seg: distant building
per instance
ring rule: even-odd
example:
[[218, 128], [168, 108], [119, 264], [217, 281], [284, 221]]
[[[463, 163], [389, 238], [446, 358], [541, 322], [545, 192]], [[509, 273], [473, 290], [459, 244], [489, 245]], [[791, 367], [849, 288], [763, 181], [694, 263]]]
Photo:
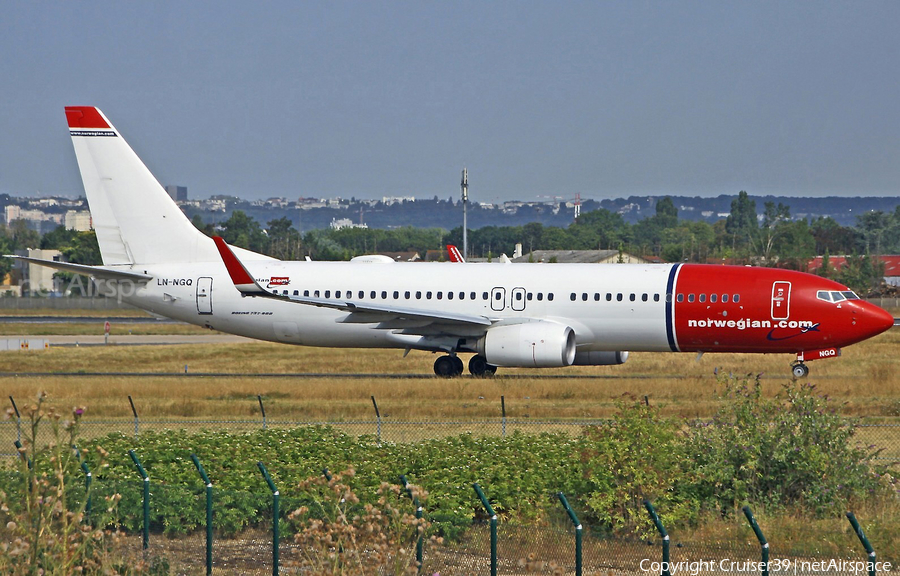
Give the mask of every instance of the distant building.
[[89, 231], [92, 227], [91, 212], [84, 210], [80, 211], [70, 210], [65, 213], [64, 224], [66, 229], [78, 231]]
[[330, 222], [330, 227], [335, 230], [339, 230], [345, 228], [368, 228], [367, 224], [361, 223], [357, 224], [348, 218], [344, 218], [338, 219], [333, 218], [331, 224]]
[[647, 263], [645, 259], [634, 255], [616, 250], [535, 250], [535, 251], [512, 260], [513, 262], [580, 263]]
[[165, 189], [168, 194], [174, 201], [178, 202], [182, 202], [187, 201], [188, 197], [187, 192], [187, 186], [166, 185]]
[[[893, 286], [900, 286], [900, 255], [882, 255], [878, 257], [884, 267], [884, 282]], [[830, 256], [828, 262], [829, 270], [833, 273], [841, 271], [847, 265], [846, 256]], [[814, 274], [819, 274], [823, 265], [823, 257], [819, 256], [808, 262], [807, 271]]]
[[[10, 276], [19, 283], [21, 292], [42, 293], [48, 293], [59, 292], [54, 277], [56, 270], [40, 265], [23, 261], [17, 261]], [[61, 261], [61, 251], [53, 250], [28, 249], [15, 251], [19, 255], [46, 260]]]

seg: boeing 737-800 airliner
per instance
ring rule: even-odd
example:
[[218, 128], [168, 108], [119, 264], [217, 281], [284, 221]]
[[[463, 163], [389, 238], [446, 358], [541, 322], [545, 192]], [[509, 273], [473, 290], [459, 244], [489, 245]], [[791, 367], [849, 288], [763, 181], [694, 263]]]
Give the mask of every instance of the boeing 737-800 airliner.
[[163, 316], [261, 340], [320, 347], [375, 347], [438, 352], [433, 371], [444, 377], [463, 373], [462, 353], [472, 354], [467, 366], [473, 375], [492, 373], [499, 367], [553, 367], [622, 364], [630, 351], [794, 353], [793, 375], [806, 376], [808, 360], [839, 356], [841, 348], [882, 333], [893, 325], [893, 317], [837, 282], [800, 272], [767, 268], [686, 264], [552, 264], [402, 263], [374, 257], [350, 262], [285, 262], [228, 245], [220, 238], [209, 238], [193, 226], [101, 111], [93, 107], [66, 107], [66, 114], [104, 265], [93, 266], [25, 259], [90, 276], [116, 290], [126, 302]]

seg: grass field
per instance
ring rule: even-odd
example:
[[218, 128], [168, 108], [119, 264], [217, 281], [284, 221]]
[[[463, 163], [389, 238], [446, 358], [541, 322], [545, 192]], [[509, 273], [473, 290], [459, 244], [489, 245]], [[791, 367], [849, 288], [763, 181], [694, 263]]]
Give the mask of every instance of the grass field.
[[[716, 410], [717, 375], [763, 374], [764, 393], [774, 395], [789, 378], [790, 355], [707, 354], [698, 360], [694, 354], [633, 353], [624, 366], [578, 367], [545, 370], [501, 369], [495, 378], [478, 379], [467, 376], [448, 380], [432, 377], [433, 354], [413, 351], [406, 359], [399, 350], [318, 349], [257, 342], [234, 344], [83, 347], [0, 353], [0, 373], [40, 373], [27, 376], [0, 375], [0, 391], [23, 401], [44, 389], [60, 405], [87, 405], [90, 416], [129, 417], [128, 394], [133, 396], [144, 417], [245, 417], [259, 413], [256, 394], [264, 396], [269, 417], [297, 419], [349, 419], [373, 416], [370, 396], [375, 395], [383, 414], [397, 419], [480, 417], [497, 417], [504, 395], [509, 418], [580, 418], [609, 416], [620, 401], [640, 400], [646, 395], [667, 414], [694, 417], [708, 417]], [[812, 362], [809, 381], [834, 400], [842, 414], [893, 419], [900, 416], [900, 372], [896, 369], [900, 330], [894, 330], [845, 350], [841, 358]], [[77, 376], [54, 374], [63, 372], [151, 372], [160, 376], [97, 375]], [[400, 374], [414, 376], [397, 379], [380, 377], [360, 378], [358, 374]], [[189, 373], [214, 373], [226, 375], [204, 378], [184, 377], [186, 365]], [[184, 325], [151, 325], [146, 328], [194, 330]], [[291, 377], [299, 373], [320, 373], [320, 378]]]

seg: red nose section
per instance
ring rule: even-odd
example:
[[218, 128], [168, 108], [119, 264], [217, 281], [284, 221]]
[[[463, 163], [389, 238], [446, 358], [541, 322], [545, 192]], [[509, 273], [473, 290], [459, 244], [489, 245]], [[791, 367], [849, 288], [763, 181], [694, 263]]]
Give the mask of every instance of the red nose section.
[[892, 315], [883, 309], [873, 304], [866, 303], [860, 315], [859, 321], [862, 326], [862, 330], [866, 332], [866, 338], [877, 335], [886, 331], [894, 326], [894, 319]]

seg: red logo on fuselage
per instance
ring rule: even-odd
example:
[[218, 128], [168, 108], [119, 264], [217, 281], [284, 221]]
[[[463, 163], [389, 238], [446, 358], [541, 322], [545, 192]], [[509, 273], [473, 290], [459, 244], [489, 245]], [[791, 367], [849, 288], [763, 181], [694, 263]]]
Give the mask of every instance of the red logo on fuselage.
[[266, 287], [269, 288], [276, 286], [287, 286], [290, 282], [290, 277], [271, 277]]

